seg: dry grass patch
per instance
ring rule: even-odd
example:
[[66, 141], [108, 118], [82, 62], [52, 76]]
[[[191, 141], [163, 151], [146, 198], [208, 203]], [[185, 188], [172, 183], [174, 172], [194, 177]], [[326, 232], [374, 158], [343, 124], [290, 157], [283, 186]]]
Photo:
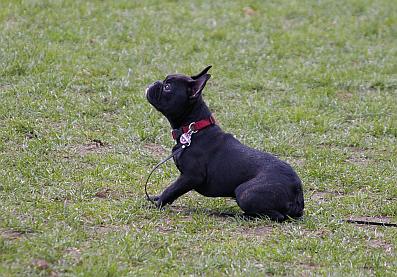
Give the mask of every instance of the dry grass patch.
[[73, 148], [75, 152], [81, 156], [84, 156], [88, 154], [95, 153], [105, 153], [111, 150], [112, 148], [109, 144], [100, 140], [96, 139], [95, 139], [90, 142], [86, 144], [80, 145], [77, 146]]
[[152, 155], [156, 157], [164, 157], [168, 152], [163, 146], [153, 143], [145, 143], [147, 144], [143, 145], [143, 148]]

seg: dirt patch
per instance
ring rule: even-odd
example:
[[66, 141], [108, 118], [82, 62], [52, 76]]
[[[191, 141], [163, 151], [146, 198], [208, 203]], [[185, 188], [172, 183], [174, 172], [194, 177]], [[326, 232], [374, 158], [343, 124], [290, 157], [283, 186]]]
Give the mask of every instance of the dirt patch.
[[29, 230], [22, 230], [4, 229], [0, 229], [0, 236], [6, 239], [11, 240], [18, 239], [26, 235], [26, 234], [33, 233], [33, 231]]
[[81, 251], [77, 248], [73, 247], [68, 247], [70, 248], [65, 249], [65, 253], [74, 255], [75, 256], [79, 256], [81, 255]]
[[106, 152], [110, 149], [112, 148], [109, 144], [97, 139], [94, 139], [89, 143], [75, 147], [75, 150], [79, 155], [84, 156], [90, 153], [102, 153]]
[[313, 193], [310, 197], [311, 200], [314, 200], [319, 203], [325, 202], [325, 201], [328, 197], [329, 194], [327, 192], [323, 192], [319, 191], [321, 192], [313, 192]]
[[361, 165], [367, 165], [368, 163], [368, 159], [365, 157], [349, 157], [349, 158], [345, 160], [347, 162], [352, 164]]
[[13, 240], [13, 239], [17, 239], [23, 236], [24, 234], [21, 232], [13, 230], [0, 230], [0, 236], [6, 239]]
[[12, 88], [12, 86], [8, 84], [0, 84], [0, 92], [8, 90], [8, 89]]
[[37, 268], [41, 270], [44, 270], [49, 268], [49, 264], [46, 260], [42, 259], [36, 259], [32, 260], [32, 265]]
[[95, 194], [95, 197], [102, 198], [108, 198], [110, 196], [111, 190], [110, 188], [106, 188], [100, 191]]
[[257, 12], [251, 7], [244, 7], [243, 9], [243, 13], [248, 16], [253, 16], [257, 14]]
[[355, 146], [346, 146], [342, 148], [342, 149], [347, 156], [345, 160], [345, 162], [358, 165], [366, 165], [369, 163], [370, 159], [368, 156], [368, 148], [363, 148]]
[[165, 234], [169, 233], [173, 231], [173, 228], [169, 226], [160, 226], [156, 227], [156, 228], [159, 233]]
[[336, 93], [336, 97], [340, 100], [344, 101], [352, 99], [353, 95], [353, 94], [347, 91], [340, 91]]
[[368, 246], [372, 248], [379, 248], [384, 250], [385, 252], [390, 253], [394, 253], [394, 250], [393, 245], [382, 240], [378, 239], [372, 239], [367, 241]]
[[349, 147], [345, 147], [345, 149], [351, 152], [358, 153], [363, 153], [367, 150], [369, 149], [367, 148], [363, 148], [355, 146], [347, 146]]
[[241, 229], [241, 231], [242, 235], [250, 237], [259, 237], [266, 236], [272, 234], [273, 230], [273, 227], [271, 226], [260, 226], [256, 227], [251, 227], [247, 228], [247, 227]]
[[81, 255], [81, 250], [77, 248], [73, 247], [68, 247], [70, 248], [65, 249], [65, 251], [64, 251], [66, 255], [70, 256], [73, 260], [78, 261], [80, 259]]
[[[306, 270], [312, 270], [320, 268], [320, 266], [319, 265], [312, 262], [302, 262], [298, 264], [300, 265], [299, 266]], [[306, 276], [305, 274], [304, 276]]]
[[354, 151], [354, 153], [353, 155], [349, 155], [351, 156], [344, 161], [349, 163], [353, 164], [362, 165], [367, 165], [369, 161], [368, 156], [363, 153], [365, 151]]
[[320, 204], [323, 203], [324, 203], [334, 198], [338, 198], [343, 196], [344, 194], [343, 192], [335, 191], [316, 191], [312, 193], [309, 198]]
[[151, 155], [159, 157], [162, 156], [164, 156], [167, 152], [162, 146], [157, 144], [152, 143], [148, 143], [144, 145], [143, 148], [151, 154]]

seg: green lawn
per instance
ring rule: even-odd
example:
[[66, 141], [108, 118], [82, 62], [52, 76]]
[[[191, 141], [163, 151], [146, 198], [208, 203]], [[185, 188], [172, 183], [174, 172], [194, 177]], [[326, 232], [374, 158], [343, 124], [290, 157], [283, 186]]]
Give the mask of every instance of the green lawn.
[[[0, 276], [104, 276], [205, 275], [210, 276], [257, 275], [397, 276], [397, 227], [361, 226], [345, 223], [341, 219], [369, 217], [373, 220], [397, 222], [397, 5], [394, 1], [121, 1], [1, 0], [0, 5]], [[212, 77], [208, 83], [204, 95], [219, 124], [246, 144], [275, 154], [291, 163], [304, 183], [306, 206], [304, 220], [277, 224], [264, 219], [245, 220], [239, 216], [225, 218], [222, 213], [241, 213], [236, 203], [229, 199], [210, 199], [191, 192], [163, 211], [156, 210], [144, 198], [143, 182], [152, 167], [169, 154], [173, 143], [167, 121], [149, 105], [144, 96], [146, 85], [175, 72], [194, 74], [210, 64]], [[171, 161], [153, 176], [150, 194], [158, 193], [179, 175]]]

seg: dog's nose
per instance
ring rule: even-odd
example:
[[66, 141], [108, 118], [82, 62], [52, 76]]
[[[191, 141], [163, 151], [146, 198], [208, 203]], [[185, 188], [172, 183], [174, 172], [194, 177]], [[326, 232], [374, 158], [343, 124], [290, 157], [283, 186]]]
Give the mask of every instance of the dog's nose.
[[145, 93], [146, 98], [149, 90], [153, 85], [154, 84], [152, 84], [151, 84], [146, 88]]
[[145, 96], [147, 97], [148, 92], [150, 88], [159, 84], [160, 83], [161, 85], [161, 82], [159, 81], [157, 81], [153, 83], [148, 86], [145, 90]]

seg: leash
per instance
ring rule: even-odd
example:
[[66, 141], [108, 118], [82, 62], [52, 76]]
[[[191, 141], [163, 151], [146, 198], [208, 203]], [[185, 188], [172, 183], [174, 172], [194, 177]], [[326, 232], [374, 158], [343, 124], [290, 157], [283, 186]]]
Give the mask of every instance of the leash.
[[160, 162], [152, 169], [147, 178], [145, 183], [144, 190], [145, 188], [145, 193], [147, 200], [149, 200], [152, 204], [156, 205], [155, 201], [150, 197], [147, 191], [147, 186], [150, 178], [154, 171], [158, 168], [163, 164], [183, 151], [186, 147], [185, 145], [182, 145], [182, 147], [173, 152], [167, 157]]
[[347, 220], [342, 220], [340, 221], [353, 224], [366, 225], [382, 226], [387, 227], [397, 227], [397, 223], [381, 222], [373, 221], [359, 220], [345, 219]]
[[185, 149], [190, 146], [191, 142], [192, 135], [205, 128], [211, 125], [215, 124], [215, 120], [212, 114], [209, 118], [205, 119], [195, 122], [193, 122], [186, 126], [181, 127], [180, 129], [176, 129], [172, 130], [172, 135], [175, 141], [178, 143], [178, 139], [182, 146], [160, 162], [152, 169], [147, 178], [144, 186], [146, 198], [153, 204], [156, 205], [155, 201], [150, 197], [147, 191], [147, 186], [150, 178], [154, 171], [170, 159], [174, 157], [180, 153]]

